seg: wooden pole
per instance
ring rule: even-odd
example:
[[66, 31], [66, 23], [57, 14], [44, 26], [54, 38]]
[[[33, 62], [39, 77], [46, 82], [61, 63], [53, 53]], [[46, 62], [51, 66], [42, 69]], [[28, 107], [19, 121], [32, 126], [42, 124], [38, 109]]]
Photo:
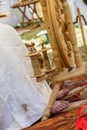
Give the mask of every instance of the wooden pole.
[[22, 28], [24, 25], [24, 19], [25, 18], [24, 14], [25, 16], [26, 6], [24, 6], [24, 10], [22, 20]]
[[83, 41], [85, 50], [86, 56], [87, 54], [87, 50], [86, 39], [85, 38], [83, 26], [81, 16], [80, 9], [78, 7], [77, 10], [79, 21], [81, 30], [82, 36]]

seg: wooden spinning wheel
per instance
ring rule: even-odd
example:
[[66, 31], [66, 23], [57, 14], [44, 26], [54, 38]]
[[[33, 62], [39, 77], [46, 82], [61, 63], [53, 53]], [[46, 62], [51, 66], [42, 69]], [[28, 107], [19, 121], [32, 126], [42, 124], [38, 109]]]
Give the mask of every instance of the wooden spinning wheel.
[[[55, 70], [50, 69], [52, 71], [49, 71], [49, 70], [50, 63], [48, 67], [48, 61], [47, 54], [44, 59], [46, 62], [46, 70], [42, 77], [44, 78], [42, 79], [48, 79], [50, 78], [52, 82], [53, 82], [57, 83], [55, 84], [53, 89], [47, 106], [45, 111], [43, 115], [42, 121], [47, 119], [49, 118], [51, 113], [51, 109], [55, 101], [59, 91], [64, 81], [71, 78], [78, 77], [78, 76], [86, 74], [86, 69], [87, 71], [85, 64], [82, 63], [81, 57], [78, 46], [77, 45], [77, 41], [73, 24], [71, 15], [67, 1], [68, 0], [40, 0], [42, 7], [44, 17], [44, 21], [47, 29], [51, 44], [51, 45], [53, 52], [53, 56], [55, 64]], [[34, 74], [35, 74], [37, 79], [38, 79], [42, 76], [40, 76], [42, 73], [40, 67], [35, 67], [40, 65], [39, 64], [38, 60], [36, 53], [31, 54], [33, 55], [28, 55], [31, 57], [32, 65], [34, 70]], [[74, 66], [74, 64], [76, 68], [73, 70], [69, 72], [67, 70], [68, 67]], [[37, 66], [36, 64], [37, 61]], [[48, 68], [48, 72], [47, 70]], [[64, 69], [65, 68], [67, 69]]]
[[[70, 78], [75, 77], [80, 75], [85, 74], [86, 70], [84, 65], [82, 64], [81, 57], [79, 50], [79, 49], [77, 46], [77, 41], [73, 24], [71, 15], [67, 1], [68, 0], [40, 0], [42, 7], [44, 18], [45, 23], [48, 33], [51, 43], [51, 48], [52, 46], [54, 60], [55, 64], [56, 72], [59, 72], [55, 74], [57, 75], [52, 74], [54, 75], [50, 76], [52, 77], [52, 82], [56, 82], [57, 83], [54, 87], [51, 94], [48, 104], [48, 105], [43, 115], [42, 121], [43, 120], [45, 120], [49, 118], [50, 116], [51, 109], [55, 101], [60, 88], [63, 82], [64, 81]], [[76, 66], [76, 71], [70, 72], [68, 73], [67, 71], [63, 72], [63, 68], [67, 68], [74, 65]], [[81, 72], [80, 74], [78, 73]], [[82, 69], [82, 73], [81, 71]]]

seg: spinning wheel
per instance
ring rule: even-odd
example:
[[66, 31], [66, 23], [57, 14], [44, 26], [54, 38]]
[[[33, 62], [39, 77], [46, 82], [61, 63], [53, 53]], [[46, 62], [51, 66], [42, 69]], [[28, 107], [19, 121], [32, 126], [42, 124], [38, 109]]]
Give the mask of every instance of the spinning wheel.
[[[53, 54], [56, 70], [58, 72], [56, 75], [52, 75], [52, 82], [57, 82], [57, 83], [54, 87], [49, 100], [48, 105], [43, 115], [42, 121], [48, 119], [50, 115], [51, 109], [55, 101], [60, 88], [63, 82], [64, 81], [70, 78], [78, 76], [84, 74], [86, 71], [85, 67], [82, 63], [80, 54], [79, 50], [77, 46], [77, 41], [74, 28], [73, 25], [71, 14], [69, 8], [67, 1], [68, 0], [40, 0], [42, 7], [44, 18], [45, 23], [48, 33], [51, 43], [52, 51], [53, 49]], [[65, 71], [66, 72], [63, 72], [63, 68], [67, 68], [74, 65], [76, 66], [76, 70], [75, 72], [71, 72], [69, 73]], [[79, 73], [80, 71], [81, 73]], [[82, 69], [82, 72], [81, 71]]]
[[[51, 113], [51, 109], [55, 101], [59, 91], [64, 81], [71, 78], [77, 77], [86, 73], [86, 68], [85, 64], [82, 63], [80, 54], [79, 49], [77, 46], [77, 41], [74, 28], [72, 19], [67, 0], [40, 0], [42, 7], [44, 18], [44, 20], [48, 34], [50, 39], [51, 45], [51, 47], [53, 51], [53, 55], [55, 66], [55, 70], [51, 71], [45, 71], [44, 75], [45, 75], [48, 80], [50, 78], [52, 82], [56, 82], [56, 83], [52, 91], [48, 105], [43, 115], [42, 121], [43, 120], [45, 120], [49, 118]], [[32, 65], [36, 75], [38, 74], [40, 75], [41, 74], [41, 70], [38, 68], [36, 68], [36, 54], [33, 53], [32, 56], [33, 56], [32, 58], [30, 54]], [[72, 71], [68, 72], [67, 69], [68, 67], [74, 66], [75, 64], [76, 68], [76, 69]], [[45, 61], [47, 61], [46, 67], [47, 66], [48, 68], [48, 59], [46, 55]], [[37, 66], [39, 66], [38, 62], [37, 60]], [[43, 75], [43, 79], [45, 79]], [[38, 77], [36, 78], [40, 77], [39, 75]], [[66, 69], [64, 69], [65, 67]], [[38, 69], [38, 73], [37, 71]]]

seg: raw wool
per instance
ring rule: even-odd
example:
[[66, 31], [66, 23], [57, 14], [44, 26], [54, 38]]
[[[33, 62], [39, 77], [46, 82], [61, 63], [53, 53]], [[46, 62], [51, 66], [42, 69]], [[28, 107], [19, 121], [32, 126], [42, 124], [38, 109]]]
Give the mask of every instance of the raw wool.
[[[16, 126], [20, 129], [25, 127], [29, 126], [35, 122], [40, 118], [41, 118], [43, 112], [46, 106], [49, 99], [50, 93], [51, 91], [49, 87], [45, 81], [44, 81], [41, 83], [37, 83], [35, 79], [29, 77], [32, 75], [32, 69], [31, 62], [29, 58], [26, 58], [26, 54], [28, 53], [26, 48], [16, 31], [11, 27], [8, 25], [6, 25], [0, 24], [0, 68], [0, 102], [2, 102], [2, 105], [5, 109], [4, 108], [2, 114], [1, 111], [1, 106], [0, 109], [0, 130], [13, 130], [11, 126], [15, 126], [14, 128], [15, 128], [14, 130], [16, 130]], [[25, 108], [24, 109], [24, 104], [27, 107]], [[7, 118], [5, 117], [8, 117], [8, 121], [7, 122]], [[24, 110], [26, 109], [27, 111]], [[6, 111], [8, 110], [9, 112]]]

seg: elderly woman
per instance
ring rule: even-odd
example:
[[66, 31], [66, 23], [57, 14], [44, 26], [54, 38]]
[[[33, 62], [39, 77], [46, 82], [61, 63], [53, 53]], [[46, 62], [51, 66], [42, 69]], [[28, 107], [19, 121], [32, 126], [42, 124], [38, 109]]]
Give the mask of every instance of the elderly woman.
[[[26, 58], [27, 50], [21, 39], [18, 34], [12, 27], [8, 25], [0, 24], [0, 130], [18, 130], [25, 127], [30, 126], [39, 119], [40, 119], [45, 109], [48, 102], [50, 96], [51, 90], [46, 81], [40, 82], [42, 83], [37, 83], [35, 79], [33, 78], [31, 78], [32, 72], [31, 62], [29, 58]], [[68, 103], [67, 101], [63, 102], [56, 101], [52, 109], [52, 113], [55, 113], [67, 107]]]

